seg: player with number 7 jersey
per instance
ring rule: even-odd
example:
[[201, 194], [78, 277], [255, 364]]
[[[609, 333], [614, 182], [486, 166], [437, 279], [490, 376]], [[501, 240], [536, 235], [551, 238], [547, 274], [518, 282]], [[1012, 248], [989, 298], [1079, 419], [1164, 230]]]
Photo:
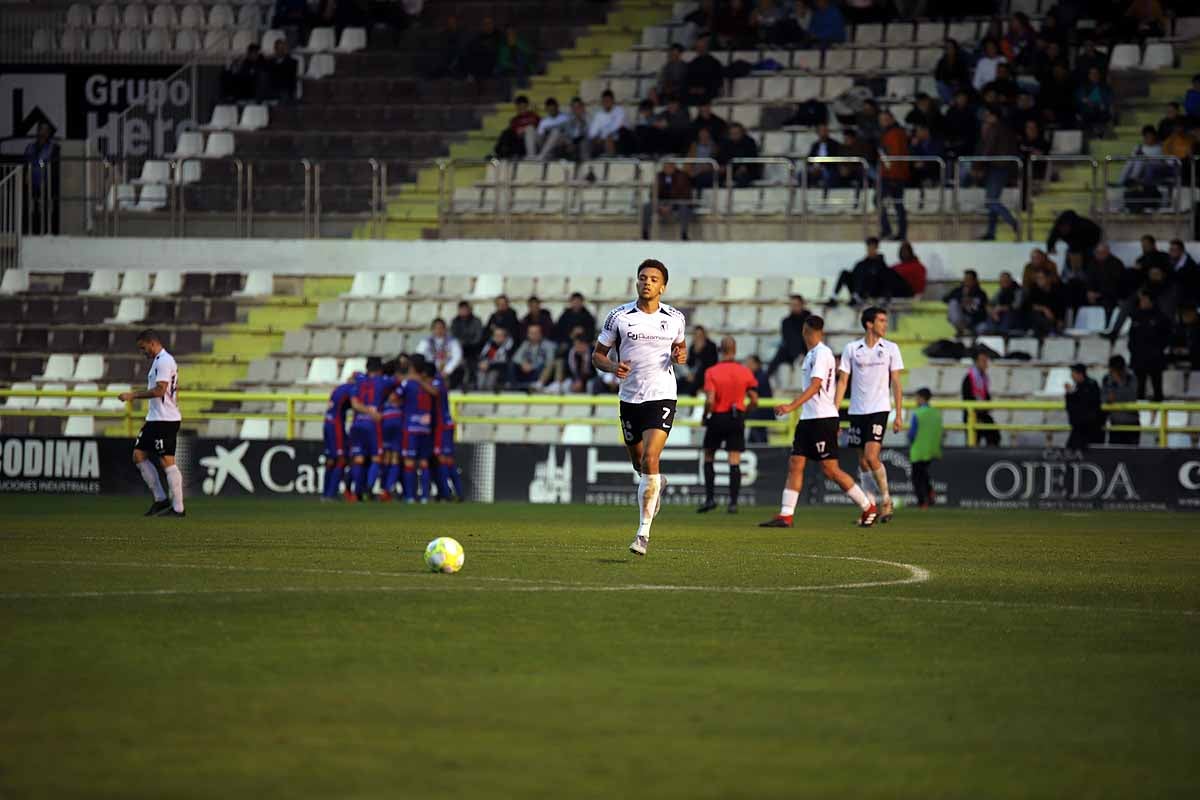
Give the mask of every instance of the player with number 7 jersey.
[[660, 473], [660, 458], [675, 417], [677, 390], [674, 365], [686, 363], [685, 324], [684, 314], [659, 300], [667, 287], [668, 270], [660, 261], [650, 259], [640, 263], [637, 272], [638, 299], [612, 310], [607, 316], [593, 353], [593, 364], [598, 370], [615, 374], [620, 383], [620, 422], [623, 436], [633, 467], [640, 477], [638, 490], [639, 526], [629, 550], [638, 555], [646, 555], [652, 522], [661, 507], [661, 497], [667, 481]]

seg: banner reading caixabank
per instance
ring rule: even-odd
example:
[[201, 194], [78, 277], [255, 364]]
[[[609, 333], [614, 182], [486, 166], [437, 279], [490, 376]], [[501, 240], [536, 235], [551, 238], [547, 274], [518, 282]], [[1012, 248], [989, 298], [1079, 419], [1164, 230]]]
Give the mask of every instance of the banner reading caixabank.
[[[950, 507], [988, 509], [1200, 510], [1200, 453], [1194, 450], [1094, 450], [1083, 454], [1057, 450], [954, 449], [931, 468], [939, 503]], [[636, 488], [635, 477], [623, 447], [484, 444], [459, 444], [457, 456], [468, 499], [481, 502], [632, 504]], [[215, 440], [180, 437], [177, 456], [190, 495], [314, 498], [321, 494], [326, 473], [320, 442]], [[130, 458], [130, 443], [124, 439], [0, 438], [0, 493], [142, 494], [146, 490]], [[786, 473], [788, 456], [786, 448], [752, 449], [743, 454], [741, 504], [775, 506]], [[665, 503], [683, 505], [697, 504], [703, 495], [702, 451], [694, 448], [667, 448], [661, 467], [669, 482]], [[912, 504], [911, 465], [904, 451], [889, 449], [882, 453], [894, 495]], [[802, 502], [810, 504], [848, 504], [843, 492], [821, 477], [816, 464], [810, 464]], [[728, 492], [728, 470], [719, 457], [717, 465], [718, 493]], [[855, 452], [843, 450], [842, 467], [856, 474]]]

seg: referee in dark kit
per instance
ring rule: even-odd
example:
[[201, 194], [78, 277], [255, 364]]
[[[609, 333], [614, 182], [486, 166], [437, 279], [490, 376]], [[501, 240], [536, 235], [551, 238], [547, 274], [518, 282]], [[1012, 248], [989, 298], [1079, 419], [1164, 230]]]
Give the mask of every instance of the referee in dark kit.
[[727, 335], [720, 344], [720, 361], [706, 371], [703, 390], [706, 396], [704, 422], [706, 430], [703, 443], [706, 501], [697, 509], [698, 513], [706, 513], [717, 508], [715, 500], [715, 454], [718, 449], [725, 449], [728, 455], [729, 471], [729, 513], [736, 513], [741, 481], [740, 461], [742, 452], [745, 448], [745, 420], [747, 413], [756, 407], [758, 400], [758, 383], [754, 373], [736, 360], [736, 341]]

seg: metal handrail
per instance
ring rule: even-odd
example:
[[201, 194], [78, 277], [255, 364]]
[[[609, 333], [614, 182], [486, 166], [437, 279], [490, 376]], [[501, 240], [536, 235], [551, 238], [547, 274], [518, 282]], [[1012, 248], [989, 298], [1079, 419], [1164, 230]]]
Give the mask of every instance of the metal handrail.
[[911, 164], [928, 163], [936, 164], [938, 168], [936, 184], [938, 200], [937, 211], [939, 218], [945, 208], [946, 160], [939, 156], [894, 156], [880, 153], [879, 160], [881, 168], [876, 171], [876, 200], [877, 208], [882, 214], [884, 204], [887, 200], [883, 196], [882, 184], [884, 179], [882, 167], [890, 163], [907, 163]]
[[[1017, 156], [960, 156], [955, 163], [955, 170], [953, 178], [953, 211], [952, 216], [955, 235], [960, 231], [960, 216], [962, 212], [960, 201], [959, 192], [962, 182], [964, 170], [969, 172], [970, 166], [977, 163], [982, 164], [999, 164], [1012, 165], [1017, 181], [1018, 197], [1024, 198], [1025, 194], [1024, 177], [1024, 160]], [[1014, 217], [1018, 219], [1021, 209], [1017, 208]], [[997, 198], [994, 202], [999, 203], [1001, 198]]]
[[1043, 163], [1047, 165], [1047, 175], [1051, 173], [1055, 164], [1074, 164], [1085, 163], [1091, 165], [1091, 180], [1088, 192], [1089, 198], [1089, 216], [1095, 216], [1097, 207], [1096, 195], [1099, 190], [1099, 162], [1095, 157], [1084, 155], [1043, 155], [1033, 154], [1028, 157], [1025, 166], [1026, 231], [1033, 231], [1034, 227], [1035, 206], [1034, 169], [1035, 165]]
[[1102, 171], [1104, 194], [1100, 217], [1102, 225], [1107, 225], [1111, 212], [1107, 190], [1110, 186], [1110, 169], [1113, 164], [1135, 162], [1164, 162], [1173, 166], [1174, 180], [1166, 185], [1170, 191], [1170, 207], [1167, 213], [1175, 218], [1176, 234], [1186, 239], [1186, 223], [1187, 215], [1190, 209], [1181, 208], [1181, 200], [1183, 193], [1182, 179], [1183, 175], [1183, 165], [1178, 157], [1163, 155], [1133, 155], [1117, 156], [1105, 156]]
[[786, 172], [786, 177], [782, 183], [762, 184], [762, 186], [783, 186], [787, 188], [787, 203], [784, 211], [786, 231], [786, 238], [791, 239], [791, 234], [795, 189], [795, 165], [792, 159], [784, 157], [747, 157], [731, 159], [727, 164], [726, 186], [727, 198], [724, 217], [726, 226], [726, 233], [725, 238], [729, 239], [728, 225], [733, 215], [733, 200], [735, 187], [731, 175], [734, 166], [739, 164], [769, 166], [782, 166]]
[[801, 194], [800, 213], [806, 224], [808, 219], [808, 197], [809, 167], [814, 165], [829, 164], [851, 164], [859, 166], [860, 170], [858, 193], [863, 234], [868, 235], [870, 218], [868, 194], [869, 184], [870, 164], [866, 158], [859, 156], [816, 156], [796, 159], [804, 165], [803, 169], [799, 170]]
[[[651, 225], [650, 236], [652, 240], [658, 237], [658, 219], [657, 208], [659, 200], [658, 195], [658, 183], [657, 178], [663, 164], [669, 161], [681, 167], [686, 167], [690, 165], [701, 165], [712, 166], [714, 179], [709, 196], [711, 200], [711, 212], [713, 219], [719, 219], [719, 212], [717, 200], [717, 195], [720, 190], [720, 164], [712, 158], [669, 157], [653, 162], [654, 173], [651, 177], [649, 191], [649, 200], [651, 208]], [[640, 205], [635, 194], [635, 208], [640, 211]], [[640, 192], [641, 183], [634, 192]], [[692, 176], [689, 170], [689, 178]]]
[[[440, 159], [435, 162], [439, 171], [437, 212], [439, 226], [447, 222], [453, 222], [456, 214], [454, 207], [455, 171], [462, 167], [479, 166], [492, 167], [498, 179], [493, 192], [493, 212], [498, 218], [502, 211], [507, 210], [506, 204], [502, 204], [505, 188], [511, 178], [502, 165], [507, 163], [495, 158], [477, 158], [473, 159], [455, 158], [453, 159]], [[485, 182], [485, 186], [492, 185]]]
[[0, 277], [10, 269], [20, 269], [24, 219], [23, 206], [22, 178], [24, 170], [22, 165], [0, 165], [3, 175], [0, 179]]

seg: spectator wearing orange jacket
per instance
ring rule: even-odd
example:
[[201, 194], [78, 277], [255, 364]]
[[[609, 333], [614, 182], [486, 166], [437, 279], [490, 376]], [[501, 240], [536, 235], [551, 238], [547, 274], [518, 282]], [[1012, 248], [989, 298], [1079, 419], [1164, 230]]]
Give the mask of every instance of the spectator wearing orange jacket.
[[[897, 223], [896, 240], [905, 240], [907, 232], [907, 218], [903, 200], [904, 189], [910, 179], [911, 167], [909, 163], [904, 161], [889, 162], [880, 160], [880, 195], [878, 199], [880, 218], [881, 238], [892, 238], [892, 231], [887, 212], [888, 201], [891, 200], [896, 212]], [[879, 149], [882, 158], [909, 156], [909, 142], [907, 133], [897, 122], [890, 110], [882, 110], [879, 115], [881, 132]]]

